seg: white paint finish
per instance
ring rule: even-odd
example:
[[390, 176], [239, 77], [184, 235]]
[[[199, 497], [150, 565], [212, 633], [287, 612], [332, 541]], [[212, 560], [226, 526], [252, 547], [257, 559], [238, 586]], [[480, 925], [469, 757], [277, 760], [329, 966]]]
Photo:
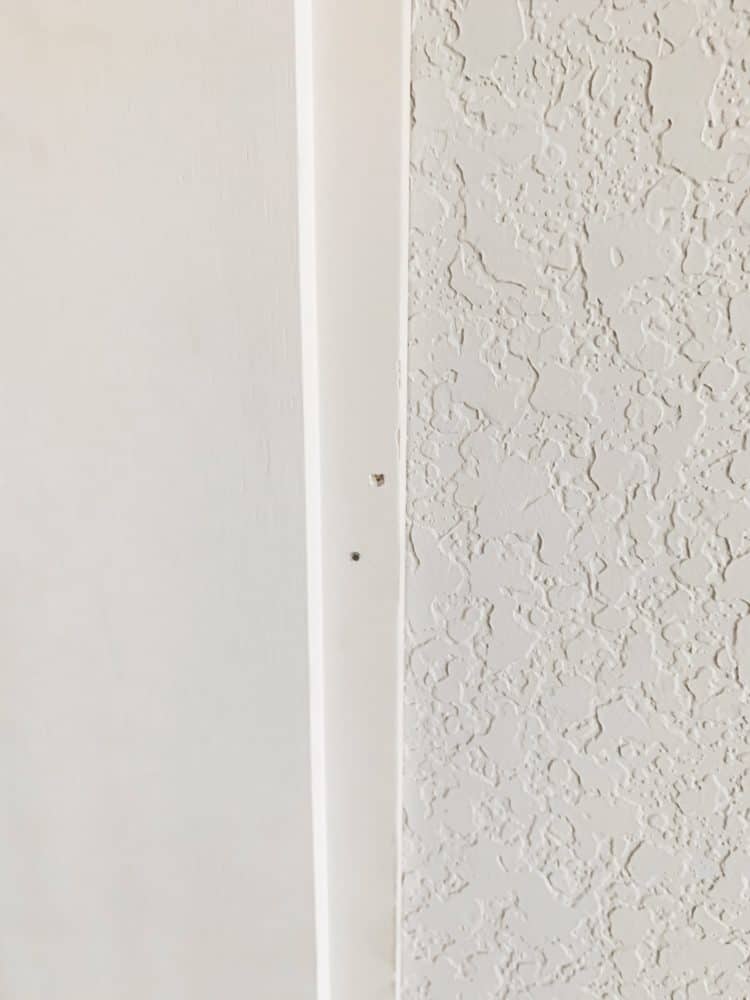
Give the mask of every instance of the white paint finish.
[[298, 320], [292, 2], [58, 2], [6, 3], [0, 15], [1, 352], [0, 357], [2, 751], [0, 755], [0, 993], [9, 1000], [258, 997], [295, 1000], [314, 996], [300, 340]]
[[[405, 344], [407, 73], [407, 6], [399, 0], [346, 4], [313, 0], [315, 185], [317, 296], [320, 395], [323, 664], [325, 696], [330, 982], [332, 1000], [392, 1000], [395, 989], [400, 681], [403, 506], [403, 454], [398, 446], [402, 412], [401, 357]], [[383, 486], [371, 484], [372, 475], [384, 474]]]
[[295, 0], [296, 83], [298, 140], [297, 153], [300, 295], [305, 433], [306, 531], [311, 759], [317, 1000], [330, 1000], [330, 949], [329, 930], [325, 688], [323, 643], [320, 401], [319, 354], [317, 312], [316, 224], [313, 28], [312, 0]]
[[404, 882], [404, 1000], [602, 1000], [746, 998], [749, 954], [748, 661], [750, 654], [749, 340], [750, 164], [749, 13], [744, 3], [570, 0], [496, 3], [416, 0], [413, 42], [410, 375]]

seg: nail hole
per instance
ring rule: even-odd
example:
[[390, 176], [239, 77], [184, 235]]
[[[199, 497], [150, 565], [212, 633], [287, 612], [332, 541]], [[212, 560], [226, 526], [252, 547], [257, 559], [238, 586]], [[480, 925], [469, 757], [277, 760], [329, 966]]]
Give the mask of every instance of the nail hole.
[[382, 487], [385, 482], [385, 475], [381, 473], [374, 473], [369, 476], [369, 481], [371, 486], [378, 487]]
[[359, 561], [361, 557], [360, 552], [356, 551], [354, 551], [350, 553], [350, 560], [354, 562], [358, 562]]

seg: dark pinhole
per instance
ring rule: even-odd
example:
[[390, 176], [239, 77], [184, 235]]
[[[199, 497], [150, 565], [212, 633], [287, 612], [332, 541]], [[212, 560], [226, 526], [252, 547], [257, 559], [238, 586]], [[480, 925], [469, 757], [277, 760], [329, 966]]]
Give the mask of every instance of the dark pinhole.
[[350, 560], [354, 562], [358, 562], [360, 560], [361, 556], [360, 552], [356, 551], [354, 551], [350, 553]]

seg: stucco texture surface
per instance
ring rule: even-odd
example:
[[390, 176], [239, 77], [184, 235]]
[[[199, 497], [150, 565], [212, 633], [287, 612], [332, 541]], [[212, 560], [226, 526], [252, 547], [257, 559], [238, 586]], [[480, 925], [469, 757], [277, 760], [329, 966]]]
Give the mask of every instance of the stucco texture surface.
[[416, 0], [413, 12], [409, 371], [407, 629], [403, 907], [404, 1000], [696, 1000], [750, 997], [750, 44], [750, 2], [608, 0]]

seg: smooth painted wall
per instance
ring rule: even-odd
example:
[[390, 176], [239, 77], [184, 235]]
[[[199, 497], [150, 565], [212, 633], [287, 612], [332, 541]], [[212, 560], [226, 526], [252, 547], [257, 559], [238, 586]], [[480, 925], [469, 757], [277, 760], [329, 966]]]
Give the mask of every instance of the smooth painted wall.
[[296, 249], [294, 46], [291, 3], [156, 0], [11, 3], [0, 10], [0, 625], [0, 993], [8, 1000], [205, 1000], [216, 997], [312, 998], [314, 979], [305, 578], [303, 444]]

